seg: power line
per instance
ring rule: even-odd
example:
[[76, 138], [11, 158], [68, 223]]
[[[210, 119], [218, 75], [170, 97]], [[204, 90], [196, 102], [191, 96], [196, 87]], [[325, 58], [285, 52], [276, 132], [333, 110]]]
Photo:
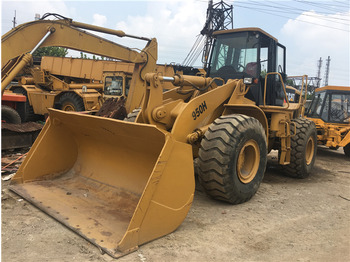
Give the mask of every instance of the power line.
[[315, 3], [310, 1], [294, 0], [293, 1], [300, 3], [302, 3], [308, 5], [314, 6], [318, 8], [324, 9], [328, 11], [331, 9], [333, 9], [333, 11], [340, 12], [344, 11], [334, 8], [335, 7], [339, 7], [341, 8], [345, 6], [339, 6], [335, 5], [332, 1], [332, 4], [328, 4], [323, 2], [321, 3], [322, 2]]
[[[283, 3], [283, 4], [280, 2], [277, 3], [272, 1], [265, 1], [271, 4], [269, 4], [269, 5], [264, 2], [263, 6], [266, 7], [271, 7], [279, 10], [278, 11], [282, 10], [281, 9], [281, 6], [283, 6], [292, 11], [298, 10], [302, 12], [306, 12], [311, 10], [307, 9], [304, 9], [296, 7], [292, 7]], [[239, 3], [247, 3], [247, 4], [251, 3], [258, 6], [261, 6], [260, 2], [256, 1], [244, 1]], [[322, 13], [325, 14], [329, 14], [327, 13]], [[295, 12], [294, 12], [292, 13], [297, 13]]]
[[[294, 11], [288, 11], [288, 9], [296, 10], [290, 7], [285, 8], [285, 10], [281, 9], [282, 4], [278, 4], [278, 6], [269, 5], [265, 4], [264, 7], [266, 8], [263, 8], [259, 7], [259, 10], [270, 12], [277, 12], [277, 14], [284, 13], [291, 14], [295, 14], [299, 15], [312, 17], [318, 19], [328, 21], [330, 21], [334, 23], [346, 25], [350, 25], [349, 23], [344, 23], [332, 20], [349, 21], [349, 19], [340, 18], [336, 17], [325, 17], [321, 18], [319, 14], [313, 14], [308, 10], [304, 10], [300, 9], [298, 10], [305, 12], [309, 12], [306, 14]], [[244, 2], [244, 4], [249, 6], [249, 9], [251, 5], [256, 6], [258, 2], [254, 1], [249, 1], [248, 3]], [[239, 1], [239, 5], [236, 4], [236, 6], [239, 6], [243, 7]], [[252, 9], [256, 10], [258, 9], [254, 8]], [[271, 8], [273, 9], [269, 9], [269, 7]]]
[[184, 60], [182, 64], [186, 66], [192, 65], [191, 64], [195, 61], [193, 61], [195, 56], [196, 58], [197, 51], [202, 45], [203, 40], [204, 42], [204, 36], [200, 34], [199, 34], [195, 42], [190, 51]]
[[[292, 14], [305, 15], [306, 16], [315, 17], [321, 19], [319, 16], [320, 15], [331, 15], [328, 13], [324, 13], [318, 12], [318, 13], [314, 15], [310, 14], [310, 10], [306, 9], [303, 9], [289, 6], [289, 5], [278, 3], [278, 5], [277, 6], [269, 5], [270, 7], [278, 10], [278, 12], [282, 12]], [[348, 21], [350, 20], [348, 16], [345, 16], [348, 18], [332, 17], [322, 18], [325, 20], [330, 20], [328, 21], [337, 20], [350, 22]], [[290, 11], [281, 11], [281, 6], [286, 8], [283, 9], [292, 10]], [[350, 25], [347, 23], [342, 23], [338, 22], [341, 24]], [[274, 2], [270, 1], [266, 1], [272, 4]], [[337, 16], [341, 16], [341, 14], [337, 14]], [[303, 13], [308, 12], [308, 14], [303, 14]], [[257, 2], [255, 1], [248, 1], [251, 2]], [[335, 23], [338, 23], [334, 21], [332, 21]], [[302, 13], [300, 14], [300, 12], [304, 12]], [[270, 10], [273, 11], [275, 10]]]
[[296, 19], [293, 17], [288, 16], [280, 15], [280, 11], [276, 11], [269, 9], [265, 10], [267, 9], [262, 10], [261, 8], [255, 8], [250, 6], [242, 5], [242, 1], [241, 3], [240, 1], [238, 5], [236, 1], [235, 3], [235, 7], [239, 7], [247, 9], [252, 10], [259, 12], [264, 13], [271, 15], [277, 16], [289, 19], [293, 19], [296, 21], [312, 24], [319, 26], [320, 26], [333, 29], [342, 31], [349, 32], [349, 30], [344, 29], [340, 28], [321, 24], [303, 20], [301, 19]]
[[347, 1], [343, 2], [339, 1], [335, 1], [335, 0], [333, 2], [339, 3], [341, 6], [349, 8], [350, 7], [350, 3]]

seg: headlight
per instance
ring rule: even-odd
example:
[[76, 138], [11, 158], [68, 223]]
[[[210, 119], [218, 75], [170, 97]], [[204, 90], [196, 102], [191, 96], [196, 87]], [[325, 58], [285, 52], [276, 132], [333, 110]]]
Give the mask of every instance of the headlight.
[[253, 78], [244, 78], [244, 84], [252, 84], [253, 82]]

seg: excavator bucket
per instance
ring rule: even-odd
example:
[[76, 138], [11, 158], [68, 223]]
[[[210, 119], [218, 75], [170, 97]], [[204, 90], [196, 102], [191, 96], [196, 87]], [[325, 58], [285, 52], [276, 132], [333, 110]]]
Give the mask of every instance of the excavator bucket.
[[91, 242], [113, 257], [119, 257], [137, 249], [139, 245], [170, 233], [180, 225], [189, 211], [194, 196], [194, 173], [191, 146], [174, 140], [170, 134], [150, 125], [133, 123], [70, 112], [65, 112], [51, 109], [49, 119], [11, 182], [10, 189]]

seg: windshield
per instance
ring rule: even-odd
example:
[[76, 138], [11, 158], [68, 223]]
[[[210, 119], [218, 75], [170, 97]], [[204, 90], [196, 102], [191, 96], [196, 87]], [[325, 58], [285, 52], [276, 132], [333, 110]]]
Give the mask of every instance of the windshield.
[[105, 79], [104, 94], [107, 95], [119, 96], [123, 95], [123, 77], [119, 76], [107, 76]]
[[350, 111], [350, 94], [340, 94], [334, 93], [330, 95], [330, 100], [329, 121], [331, 122], [340, 122], [349, 123]]
[[348, 123], [350, 115], [350, 94], [344, 94], [334, 93], [323, 91], [316, 94], [310, 106], [310, 108], [307, 114], [310, 117], [321, 118], [324, 122]]
[[257, 58], [258, 60], [258, 38], [252, 32], [243, 32], [241, 33], [218, 35], [214, 47], [210, 64], [210, 76], [213, 77], [217, 76], [226, 80], [231, 78], [232, 79], [247, 77], [258, 77]]
[[321, 114], [321, 108], [323, 104], [326, 92], [318, 92], [320, 93], [316, 93], [311, 103], [309, 110], [307, 114], [310, 117], [321, 117], [320, 112]]

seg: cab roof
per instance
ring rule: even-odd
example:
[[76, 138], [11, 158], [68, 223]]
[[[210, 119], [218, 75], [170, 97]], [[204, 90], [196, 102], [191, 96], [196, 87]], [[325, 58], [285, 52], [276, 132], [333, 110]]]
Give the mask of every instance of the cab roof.
[[274, 37], [263, 30], [259, 28], [255, 27], [249, 27], [247, 28], [239, 28], [227, 30], [222, 30], [216, 31], [212, 34], [214, 35], [218, 35], [234, 33], [239, 32], [258, 32], [265, 35], [266, 36], [270, 38], [271, 38], [277, 42], [279, 41]]

